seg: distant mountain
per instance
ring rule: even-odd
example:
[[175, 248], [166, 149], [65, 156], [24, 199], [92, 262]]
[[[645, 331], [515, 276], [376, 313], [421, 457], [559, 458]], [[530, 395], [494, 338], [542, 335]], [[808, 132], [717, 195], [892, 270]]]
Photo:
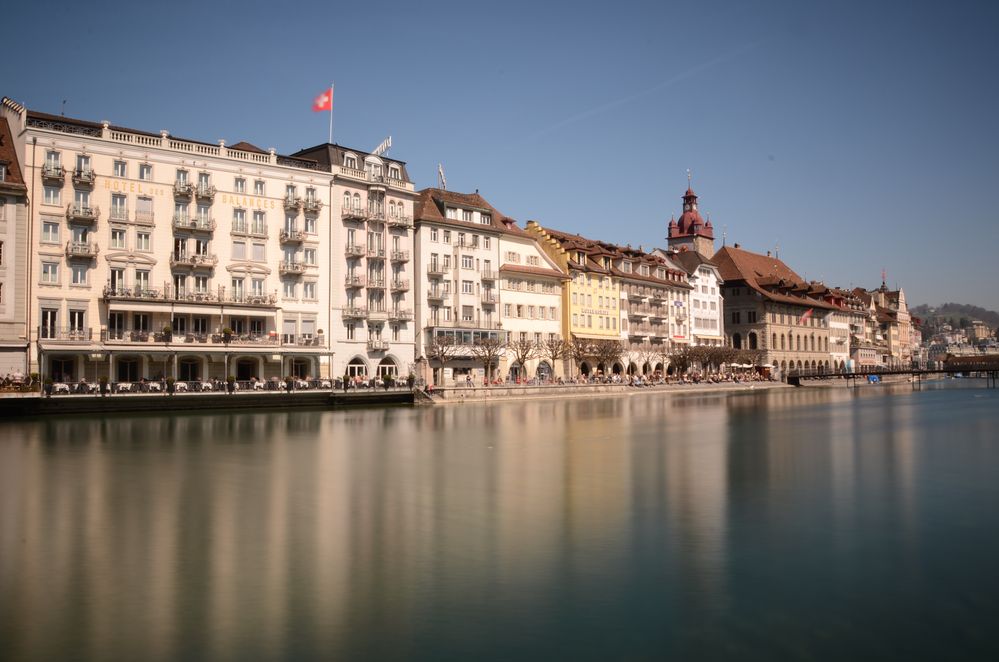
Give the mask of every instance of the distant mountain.
[[993, 328], [999, 327], [999, 313], [973, 305], [954, 303], [950, 302], [937, 306], [931, 306], [924, 304], [910, 308], [910, 314], [924, 320], [926, 328], [931, 331], [942, 324], [949, 324], [953, 327], [960, 328], [968, 326], [970, 320], [981, 320]]

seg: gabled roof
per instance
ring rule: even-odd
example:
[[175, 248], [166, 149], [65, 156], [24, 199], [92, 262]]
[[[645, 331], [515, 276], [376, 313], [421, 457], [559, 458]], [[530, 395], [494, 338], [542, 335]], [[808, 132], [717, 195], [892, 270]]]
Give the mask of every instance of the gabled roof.
[[232, 145], [226, 146], [230, 149], [264, 154], [269, 152], [246, 141], [241, 141]]
[[[414, 206], [414, 221], [419, 222], [431, 222], [471, 230], [498, 232], [527, 237], [532, 237], [516, 225], [516, 221], [496, 209], [477, 192], [471, 194], [461, 193], [434, 188], [420, 190]], [[489, 225], [456, 219], [446, 218], [446, 207], [483, 212], [490, 214], [490, 221]]]
[[0, 116], [0, 163], [6, 166], [6, 176], [0, 184], [0, 189], [19, 193], [27, 191], [25, 185], [11, 131], [6, 118]]
[[742, 282], [768, 299], [776, 302], [827, 309], [839, 308], [809, 294], [810, 286], [795, 272], [776, 257], [754, 253], [741, 248], [737, 246], [725, 246], [716, 253], [713, 259], [717, 264], [723, 280], [728, 284], [735, 282]]
[[509, 263], [505, 263], [500, 266], [500, 272], [520, 273], [555, 278], [562, 280], [566, 280], [570, 277], [560, 271], [541, 267], [517, 265]]

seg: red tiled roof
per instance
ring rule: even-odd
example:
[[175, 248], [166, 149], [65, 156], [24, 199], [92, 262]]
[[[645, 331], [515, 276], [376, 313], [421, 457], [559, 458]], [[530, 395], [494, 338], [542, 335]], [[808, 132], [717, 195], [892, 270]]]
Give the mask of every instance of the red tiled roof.
[[6, 118], [0, 116], [0, 161], [5, 162], [6, 168], [6, 177], [0, 185], [9, 190], [26, 191], [25, 185], [11, 131]]
[[723, 280], [728, 284], [738, 280], [775, 302], [827, 309], [838, 309], [838, 307], [816, 298], [807, 295], [809, 287], [802, 278], [778, 258], [755, 253], [731, 246], [725, 246], [716, 253], [713, 259], [718, 266]]

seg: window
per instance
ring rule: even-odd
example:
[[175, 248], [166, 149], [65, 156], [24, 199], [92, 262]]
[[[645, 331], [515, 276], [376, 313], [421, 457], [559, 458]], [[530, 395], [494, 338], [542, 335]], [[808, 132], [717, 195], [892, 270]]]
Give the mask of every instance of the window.
[[473, 212], [468, 210], [462, 210], [462, 220], [468, 222], [473, 222]]
[[447, 244], [451, 244], [451, 231], [449, 230], [444, 230], [443, 233], [443, 242]]
[[469, 280], [462, 280], [462, 293], [469, 294], [474, 293], [473, 281]]
[[462, 307], [462, 321], [472, 321], [474, 318], [474, 307], [472, 306], [466, 305]]
[[196, 294], [207, 294], [209, 285], [209, 280], [208, 276], [202, 275], [196, 275], [194, 278], [194, 290]]
[[352, 340], [355, 339], [355, 324], [351, 323], [346, 325], [347, 337], [348, 340]]
[[61, 191], [58, 187], [48, 186], [44, 186], [44, 204], [51, 205], [61, 205]]
[[458, 245], [462, 247], [466, 245], [466, 236], [464, 232], [459, 232], [457, 236], [458, 241]]
[[452, 208], [448, 207], [446, 210], [446, 218], [456, 220], [458, 219], [458, 211], [456, 208]]
[[504, 316], [506, 317], [510, 317], [511, 315], [512, 310], [512, 305], [510, 304], [504, 304]]
[[124, 229], [114, 228], [111, 231], [111, 237], [110, 242], [111, 248], [123, 250], [126, 248], [126, 232]]
[[144, 181], [148, 181], [152, 179], [152, 166], [149, 164], [139, 164], [139, 179]]
[[111, 206], [110, 219], [113, 220], [128, 221], [127, 203], [127, 199], [125, 195], [116, 194], [112, 194], [111, 199]]
[[389, 167], [389, 177], [397, 180], [401, 179], [401, 171], [397, 166], [391, 165]]
[[538, 266], [540, 265], [539, 258], [538, 256], [528, 256], [527, 259], [527, 264], [533, 266]]
[[73, 285], [87, 285], [88, 266], [84, 264], [74, 264], [71, 268], [71, 281]]
[[316, 300], [316, 282], [305, 282], [303, 285], [303, 298], [309, 300]]
[[355, 155], [351, 154], [345, 154], [344, 157], [344, 166], [351, 169], [357, 169], [357, 159]]
[[304, 263], [308, 265], [317, 265], [316, 258], [316, 249], [312, 248], [304, 248], [303, 255]]
[[438, 241], [438, 230], [435, 226], [430, 229], [430, 239], [433, 243]]
[[113, 163], [113, 175], [116, 177], [123, 178], [127, 177], [127, 163], [122, 160], [115, 160]]
[[265, 261], [266, 257], [265, 248], [265, 244], [261, 243], [252, 243], [252, 259], [255, 261]]
[[265, 211], [254, 211], [253, 214], [251, 233], [257, 235], [267, 235], [266, 218]]
[[317, 221], [315, 217], [311, 216], [306, 216], [304, 223], [304, 232], [308, 234], [317, 234]]
[[246, 260], [246, 241], [233, 241], [231, 255], [232, 253], [232, 259], [237, 260]]
[[147, 270], [136, 270], [135, 275], [135, 287], [137, 291], [145, 291], [149, 290], [150, 284], [150, 272]]
[[491, 215], [489, 214], [480, 214], [480, 224], [486, 225], [490, 225], [491, 223]]
[[246, 192], [246, 180], [243, 178], [235, 178], [234, 183], [234, 192], [238, 194], [242, 194]]
[[138, 231], [136, 233], [136, 250], [141, 251], [151, 251], [151, 236], [150, 232]]
[[43, 262], [42, 267], [42, 273], [41, 282], [47, 284], [58, 284], [59, 280], [58, 272], [59, 264], [55, 262]]
[[286, 187], [286, 198], [293, 200], [297, 198], [297, 189], [295, 185], [288, 184]]
[[491, 245], [491, 241], [490, 237], [484, 237], [483, 241], [483, 245], [485, 249], [489, 249]]
[[283, 296], [286, 298], [296, 298], [296, 285], [295, 281], [289, 280], [283, 280]]
[[42, 241], [44, 243], [60, 243], [60, 223], [47, 221], [43, 222]]
[[462, 269], [473, 269], [474, 265], [474, 261], [472, 256], [468, 255], [463, 255], [461, 259], [462, 259]]
[[232, 232], [246, 232], [247, 229], [246, 224], [246, 219], [245, 210], [241, 209], [233, 209]]
[[260, 196], [265, 195], [265, 185], [264, 181], [260, 180], [255, 180], [254, 185], [254, 194]]

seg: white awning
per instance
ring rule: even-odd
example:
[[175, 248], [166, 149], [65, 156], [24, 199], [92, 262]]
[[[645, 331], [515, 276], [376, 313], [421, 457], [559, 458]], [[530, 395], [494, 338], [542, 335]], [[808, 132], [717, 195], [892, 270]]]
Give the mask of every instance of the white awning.
[[170, 304], [165, 302], [155, 303], [148, 303], [132, 301], [113, 301], [108, 304], [110, 311], [139, 312], [151, 312], [169, 313], [171, 310]]

